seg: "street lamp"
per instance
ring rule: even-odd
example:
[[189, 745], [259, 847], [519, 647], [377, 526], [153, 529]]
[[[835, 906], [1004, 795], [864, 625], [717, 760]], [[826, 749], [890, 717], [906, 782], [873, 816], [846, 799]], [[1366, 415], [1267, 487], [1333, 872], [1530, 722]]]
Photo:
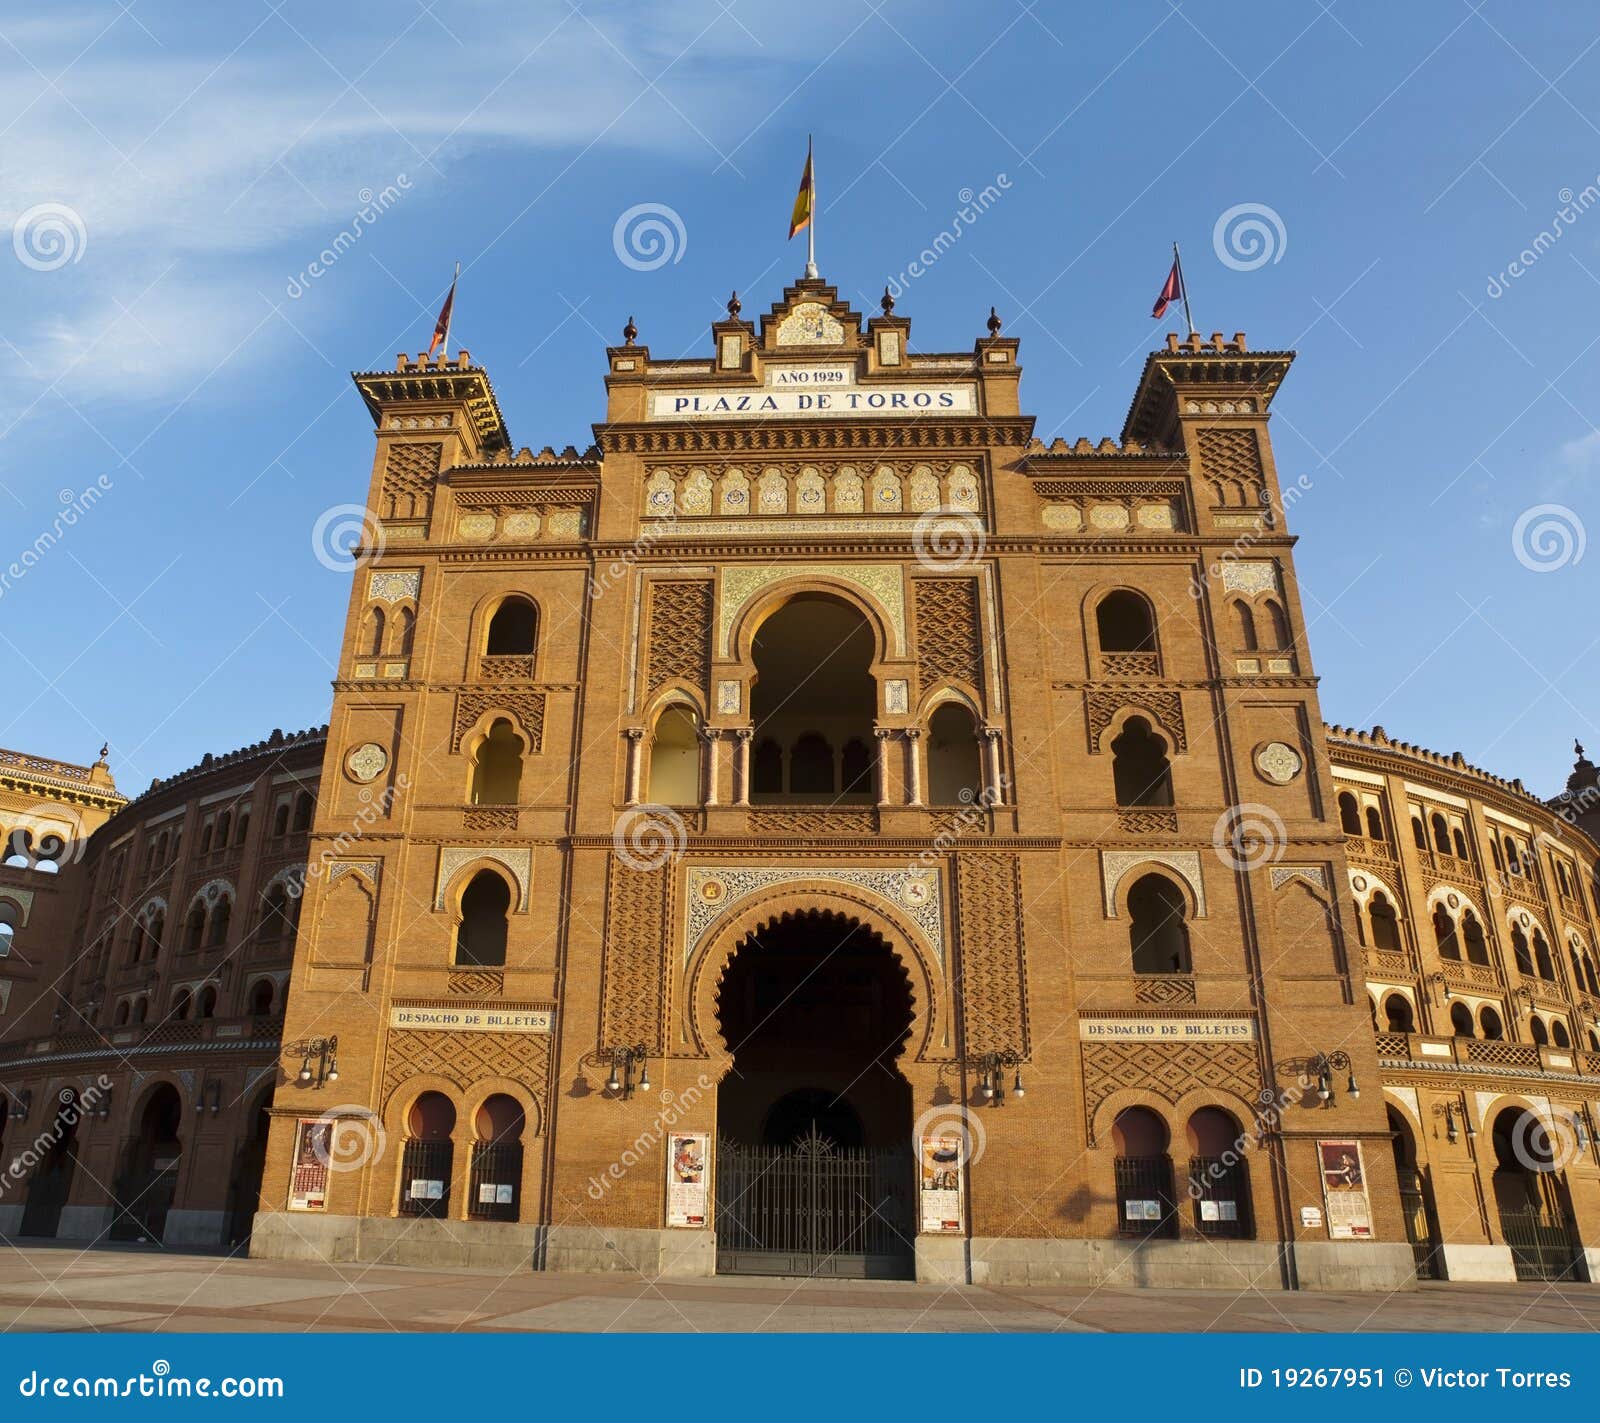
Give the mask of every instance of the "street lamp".
[[302, 1040], [284, 1045], [286, 1055], [301, 1054], [302, 1062], [295, 1078], [297, 1085], [304, 1087], [320, 1087], [327, 1083], [337, 1082], [339, 1077], [337, 1062], [338, 1038], [334, 1036]]
[[646, 1058], [646, 1047], [642, 1042], [631, 1046], [616, 1046], [601, 1048], [600, 1055], [602, 1060], [609, 1059], [610, 1071], [605, 1087], [624, 1101], [632, 1097], [635, 1085], [633, 1078], [635, 1066], [639, 1068], [638, 1088], [646, 1092], [651, 1089]]
[[1026, 1093], [1020, 1073], [1021, 1055], [1008, 1049], [985, 1053], [967, 1063], [968, 1068], [979, 1072], [979, 1092], [984, 1101], [996, 1107], [1004, 1105], [1006, 1094], [1004, 1077], [1006, 1069], [1013, 1069], [1013, 1081], [1010, 1094], [1019, 1099], [1025, 1098]]
[[1311, 1060], [1310, 1067], [1316, 1078], [1316, 1094], [1324, 1106], [1331, 1106], [1335, 1097], [1333, 1082], [1333, 1072], [1340, 1071], [1347, 1073], [1346, 1092], [1352, 1100], [1360, 1100], [1360, 1089], [1350, 1057], [1342, 1049], [1331, 1053], [1321, 1053]]

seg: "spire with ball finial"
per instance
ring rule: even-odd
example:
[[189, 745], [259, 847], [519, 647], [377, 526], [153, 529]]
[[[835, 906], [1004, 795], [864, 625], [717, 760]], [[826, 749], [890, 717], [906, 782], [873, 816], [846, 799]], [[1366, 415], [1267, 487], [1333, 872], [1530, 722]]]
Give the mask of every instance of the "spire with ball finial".
[[630, 314], [626, 325], [623, 330], [625, 345], [630, 346], [634, 345], [638, 334], [638, 330], [633, 318]]
[[727, 304], [727, 311], [731, 320], [737, 320], [742, 307], [736, 289], [731, 294]]
[[991, 305], [991, 310], [986, 325], [991, 338], [997, 338], [1002, 328], [1002, 324], [995, 307]]
[[895, 300], [887, 284], [880, 300], [880, 305], [885, 316], [891, 315], [894, 309], [895, 304]]

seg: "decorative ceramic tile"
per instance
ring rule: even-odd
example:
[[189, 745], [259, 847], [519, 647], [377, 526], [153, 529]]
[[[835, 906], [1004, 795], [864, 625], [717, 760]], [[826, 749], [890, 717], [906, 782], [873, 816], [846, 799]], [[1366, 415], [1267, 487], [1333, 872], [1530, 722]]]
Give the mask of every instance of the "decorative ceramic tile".
[[528, 912], [531, 878], [531, 848], [525, 847], [512, 849], [481, 846], [441, 847], [436, 884], [435, 911], [442, 911], [445, 907], [445, 894], [448, 883], [460, 867], [475, 860], [485, 859], [499, 864], [512, 874], [519, 888], [518, 914]]
[[420, 586], [420, 570], [382, 570], [369, 573], [368, 596], [372, 599], [392, 603], [417, 596]]
[[718, 655], [728, 656], [731, 631], [742, 609], [758, 594], [777, 582], [820, 577], [836, 579], [861, 589], [883, 608], [890, 622], [896, 657], [905, 655], [905, 617], [903, 575], [900, 565], [805, 564], [793, 566], [739, 565], [727, 567], [723, 571], [718, 623]]
[[1163, 866], [1173, 871], [1187, 883], [1194, 894], [1197, 907], [1197, 917], [1206, 917], [1206, 903], [1203, 880], [1201, 876], [1199, 852], [1194, 850], [1152, 850], [1101, 851], [1105, 911], [1107, 918], [1117, 918], [1115, 898], [1117, 889], [1124, 876], [1137, 866], [1151, 864]]

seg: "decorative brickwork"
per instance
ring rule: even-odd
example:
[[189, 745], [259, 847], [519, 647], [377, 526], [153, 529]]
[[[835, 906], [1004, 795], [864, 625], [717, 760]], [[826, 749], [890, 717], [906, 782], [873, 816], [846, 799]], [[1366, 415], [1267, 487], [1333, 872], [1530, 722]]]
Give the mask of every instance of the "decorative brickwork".
[[708, 582], [661, 581], [651, 584], [650, 597], [647, 688], [651, 694], [669, 680], [681, 680], [703, 690], [708, 684], [711, 653], [712, 585]]
[[967, 1055], [998, 1050], [1029, 1052], [1025, 954], [1021, 930], [1022, 905], [1019, 863], [1014, 855], [984, 853], [958, 856], [956, 864], [959, 960], [958, 991]]
[[1256, 506], [1265, 503], [1264, 476], [1256, 432], [1247, 428], [1199, 429], [1197, 437], [1202, 476], [1217, 505]]
[[451, 971], [448, 978], [447, 990], [450, 995], [481, 999], [497, 998], [504, 990], [504, 972], [490, 970]]
[[398, 519], [427, 519], [431, 514], [434, 484], [439, 473], [443, 450], [442, 442], [396, 442], [390, 446], [384, 470], [380, 509], [382, 517]]
[[1162, 729], [1170, 733], [1175, 743], [1174, 750], [1182, 754], [1188, 748], [1180, 694], [1175, 690], [1146, 687], [1133, 687], [1124, 689], [1091, 689], [1085, 691], [1086, 712], [1091, 750], [1099, 748], [1101, 736], [1121, 711], [1130, 708], [1141, 708], [1154, 716]]
[[1247, 1104], [1255, 1100], [1261, 1079], [1256, 1049], [1253, 1044], [1229, 1042], [1185, 1045], [1099, 1042], [1082, 1044], [1083, 1083], [1090, 1144], [1094, 1142], [1094, 1119], [1101, 1103], [1118, 1090], [1135, 1089], [1152, 1092], [1174, 1104], [1198, 1086], [1228, 1093]]
[[1148, 1005], [1192, 1004], [1196, 1002], [1196, 984], [1192, 977], [1169, 974], [1163, 974], [1136, 978], [1134, 985], [1134, 997], [1136, 1002]]
[[382, 1098], [386, 1101], [409, 1080], [425, 1075], [443, 1078], [465, 1092], [486, 1078], [507, 1078], [524, 1086], [538, 1105], [538, 1121], [528, 1123], [530, 1131], [542, 1132], [548, 1115], [548, 1088], [552, 1037], [548, 1034], [492, 1033], [455, 1033], [395, 1030], [386, 1037]]
[[669, 950], [667, 924], [668, 871], [665, 866], [647, 871], [633, 869], [614, 855], [610, 862], [609, 886], [604, 953], [601, 1038], [603, 1044], [630, 1046], [642, 1042], [651, 1054], [662, 1052], [668, 993], [666, 965]]
[[542, 750], [545, 701], [543, 693], [498, 688], [481, 690], [465, 690], [457, 693], [451, 745], [452, 753], [460, 750], [463, 738], [487, 711], [504, 711], [510, 715], [527, 741], [526, 754], [535, 754]]
[[913, 580], [917, 629], [917, 650], [920, 684], [923, 691], [945, 680], [956, 680], [975, 687], [982, 685], [982, 647], [977, 584], [975, 579], [950, 577]]

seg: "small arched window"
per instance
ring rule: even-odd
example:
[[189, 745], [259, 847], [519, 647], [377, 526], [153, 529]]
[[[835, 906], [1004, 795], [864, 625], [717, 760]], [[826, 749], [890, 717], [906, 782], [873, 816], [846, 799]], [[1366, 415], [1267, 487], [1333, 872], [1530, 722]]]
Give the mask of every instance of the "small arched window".
[[524, 597], [506, 598], [498, 607], [489, 622], [484, 652], [490, 656], [532, 656], [536, 649], [538, 617], [535, 605]]
[[1469, 858], [1467, 846], [1462, 828], [1456, 826], [1451, 826], [1451, 835], [1453, 852], [1458, 858], [1465, 860]]
[[1149, 722], [1141, 717], [1132, 717], [1112, 744], [1114, 793], [1118, 806], [1172, 806], [1174, 799], [1165, 741], [1154, 733]]
[[1239, 648], [1244, 651], [1256, 651], [1258, 647], [1258, 639], [1254, 615], [1249, 605], [1241, 600], [1235, 600], [1231, 604], [1235, 620], [1236, 636]]
[[1349, 792], [1341, 792], [1338, 797], [1341, 828], [1344, 834], [1358, 837], [1362, 832], [1362, 827], [1358, 803], [1355, 796]]
[[872, 796], [874, 771], [872, 755], [865, 741], [858, 737], [853, 737], [846, 741], [841, 751], [842, 791], [844, 795], [866, 798]]
[[1423, 822], [1420, 816], [1414, 814], [1411, 819], [1414, 843], [1417, 849], [1428, 850], [1428, 842]]
[[131, 1015], [134, 1024], [142, 1024], [147, 1020], [149, 1008], [148, 998], [142, 995], [135, 1000]]
[[191, 995], [188, 989], [184, 988], [177, 991], [172, 1002], [171, 1017], [176, 1020], [184, 1020], [188, 1018], [192, 1004]]
[[416, 619], [415, 611], [410, 606], [402, 606], [396, 614], [392, 638], [393, 650], [396, 655], [405, 656], [410, 654], [413, 642]]
[[1506, 863], [1506, 868], [1511, 875], [1521, 877], [1523, 873], [1522, 861], [1516, 843], [1510, 836], [1506, 836], [1503, 841]]
[[948, 701], [934, 710], [928, 724], [927, 762], [930, 800], [935, 806], [974, 803], [981, 797], [983, 783], [976, 721], [968, 707]]
[[453, 1144], [451, 1138], [456, 1123], [456, 1111], [453, 1103], [440, 1092], [428, 1091], [419, 1095], [406, 1116], [407, 1135], [402, 1156], [399, 1213], [406, 1216], [448, 1219], [452, 1188]]
[[303, 791], [296, 797], [293, 824], [293, 829], [297, 832], [304, 832], [309, 830], [311, 823], [314, 805], [313, 798], [309, 792]]
[[218, 900], [211, 913], [208, 946], [214, 948], [223, 946], [227, 943], [231, 921], [231, 899], [224, 894]]
[[1380, 950], [1394, 952], [1401, 951], [1402, 945], [1397, 912], [1383, 891], [1376, 891], [1373, 896], [1368, 911], [1372, 926], [1374, 947]]
[[1447, 823], [1442, 814], [1435, 812], [1430, 819], [1433, 841], [1433, 847], [1436, 852], [1442, 854], [1451, 854], [1451, 845]]
[[684, 806], [697, 804], [700, 799], [700, 740], [697, 718], [692, 709], [679, 703], [664, 708], [656, 719], [650, 751], [650, 772], [647, 799], [655, 805]]
[[1535, 1014], [1530, 1020], [1530, 1035], [1535, 1044], [1543, 1046], [1549, 1045], [1549, 1033], [1543, 1020]]
[[1462, 1038], [1470, 1038], [1475, 1037], [1473, 1019], [1470, 1009], [1464, 1004], [1458, 1001], [1452, 1005], [1450, 1017], [1453, 1035]]
[[462, 894], [454, 958], [456, 965], [497, 967], [505, 965], [511, 893], [509, 885], [501, 876], [489, 870], [480, 870], [471, 880]]
[[190, 907], [185, 923], [184, 945], [185, 951], [195, 951], [201, 948], [204, 940], [206, 921], [206, 913], [203, 903], [198, 901]]
[[1458, 961], [1462, 958], [1456, 923], [1442, 903], [1435, 906], [1432, 919], [1437, 948], [1441, 958]]
[[202, 826], [199, 845], [199, 853], [203, 855], [209, 852], [212, 846], [214, 831], [214, 823], [208, 819]]
[[1292, 643], [1287, 615], [1281, 604], [1269, 598], [1264, 605], [1272, 640], [1272, 650], [1288, 650]]
[[1099, 645], [1102, 652], [1155, 652], [1157, 648], [1155, 622], [1149, 603], [1140, 595], [1129, 590], [1116, 590], [1106, 595], [1096, 607], [1096, 620]]
[[1171, 1160], [1167, 1152], [1169, 1137], [1164, 1121], [1145, 1107], [1128, 1107], [1118, 1114], [1113, 1126], [1119, 1234], [1133, 1238], [1170, 1237], [1178, 1233]]
[[1130, 920], [1130, 939], [1133, 972], [1143, 974], [1186, 974], [1192, 971], [1189, 940], [1186, 924], [1186, 902], [1180, 889], [1163, 875], [1151, 873], [1140, 878], [1130, 890], [1127, 903]]
[[1534, 967], [1527, 937], [1521, 928], [1513, 926], [1511, 938], [1514, 958], [1519, 973], [1526, 977], [1534, 977]]
[[1469, 909], [1463, 913], [1461, 927], [1461, 936], [1465, 950], [1467, 961], [1474, 964], [1487, 966], [1490, 962], [1489, 952], [1484, 933], [1475, 913]]
[[471, 755], [472, 770], [468, 801], [475, 805], [514, 805], [518, 803], [522, 770], [523, 741], [507, 718], [499, 718], [493, 721], [487, 733], [480, 737]]
[[783, 754], [781, 746], [775, 739], [768, 737], [757, 743], [752, 754], [751, 777], [752, 793], [756, 795], [781, 795], [783, 791]]
[[381, 609], [375, 606], [369, 609], [363, 621], [358, 644], [358, 655], [372, 657], [380, 656], [384, 649], [385, 615]]
[[275, 838], [280, 838], [288, 834], [289, 830], [291, 809], [290, 804], [286, 801], [277, 807], [274, 817], [273, 832]]
[[1401, 994], [1395, 993], [1389, 995], [1384, 1004], [1387, 1031], [1409, 1033], [1414, 1031], [1414, 1015], [1411, 1003]]
[[1504, 1034], [1503, 1024], [1500, 1016], [1494, 1008], [1486, 1006], [1480, 1011], [1479, 1018], [1483, 1039], [1490, 1041], [1498, 1041], [1503, 1040]]
[[208, 984], [201, 991], [198, 999], [197, 1016], [202, 1019], [209, 1019], [215, 1016], [217, 1000], [217, 990], [214, 985]]
[[269, 979], [262, 979], [255, 983], [250, 992], [249, 1011], [252, 1016], [263, 1017], [271, 1014], [275, 993], [274, 983]]
[[1569, 1048], [1571, 1044], [1571, 1037], [1564, 1021], [1560, 1018], [1553, 1018], [1551, 1024], [1551, 1033], [1553, 1045], [1559, 1048]]
[[1535, 928], [1533, 938], [1533, 948], [1536, 969], [1539, 977], [1552, 981], [1556, 978], [1553, 958], [1548, 945], [1541, 931]]
[[125, 1026], [129, 1020], [130, 1005], [128, 1000], [123, 1000], [117, 1004], [114, 1019], [114, 1026]]
[[808, 731], [798, 737], [790, 753], [790, 794], [832, 797], [835, 791], [834, 752], [826, 738], [816, 731]]
[[1384, 841], [1385, 837], [1381, 815], [1377, 807], [1369, 805], [1366, 809], [1366, 829], [1368, 837], [1376, 841]]

